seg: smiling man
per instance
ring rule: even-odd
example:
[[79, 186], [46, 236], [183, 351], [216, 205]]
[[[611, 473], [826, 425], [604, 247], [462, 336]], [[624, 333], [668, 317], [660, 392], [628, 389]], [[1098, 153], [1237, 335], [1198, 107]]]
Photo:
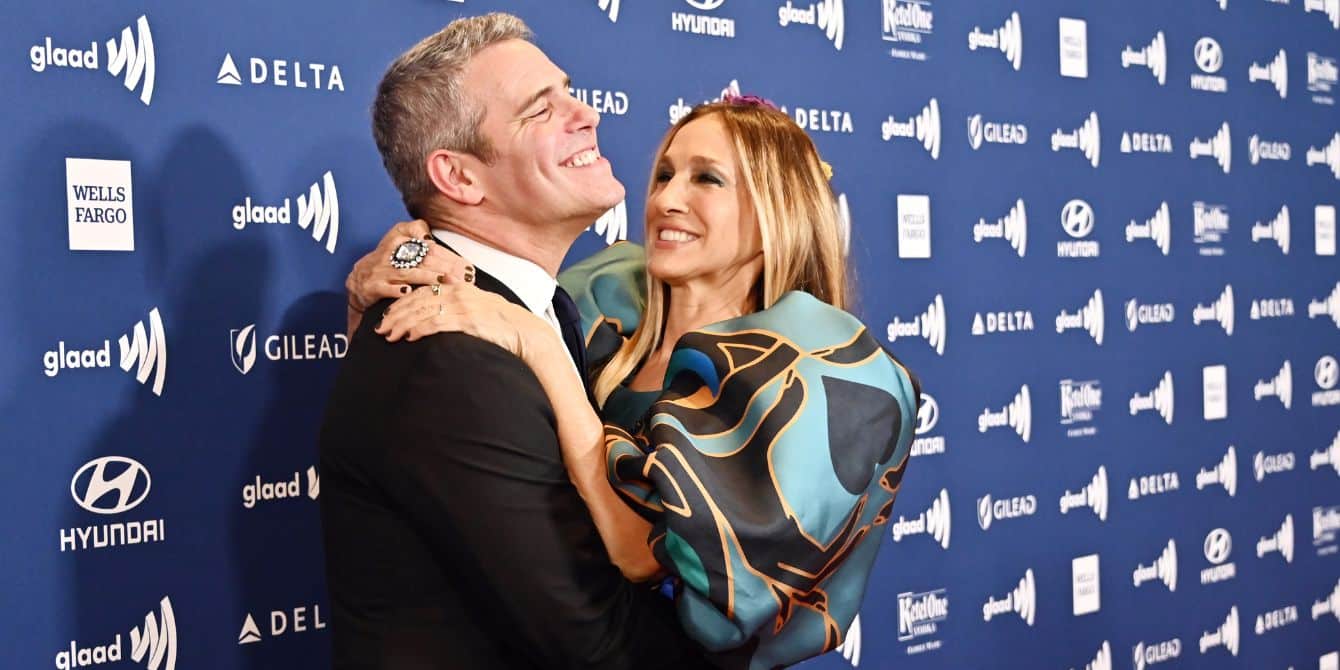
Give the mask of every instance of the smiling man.
[[[373, 331], [378, 318], [362, 318], [332, 393], [321, 435], [322, 513], [336, 668], [684, 668], [703, 664], [694, 645], [683, 636], [669, 600], [625, 580], [613, 565], [561, 459], [553, 410], [536, 378], [519, 358], [483, 340], [454, 332], [393, 344]], [[598, 114], [569, 94], [567, 76], [531, 42], [528, 28], [513, 15], [492, 14], [457, 20], [400, 56], [386, 72], [373, 105], [373, 131], [385, 165], [412, 215], [427, 221], [436, 240], [406, 240], [389, 261], [401, 268], [419, 264], [435, 243], [452, 249], [477, 267], [475, 284], [545, 318], [582, 368], [585, 356], [570, 297], [556, 289], [555, 275], [568, 249], [585, 228], [625, 195], [597, 144]], [[367, 314], [379, 318], [389, 301], [368, 307]]]

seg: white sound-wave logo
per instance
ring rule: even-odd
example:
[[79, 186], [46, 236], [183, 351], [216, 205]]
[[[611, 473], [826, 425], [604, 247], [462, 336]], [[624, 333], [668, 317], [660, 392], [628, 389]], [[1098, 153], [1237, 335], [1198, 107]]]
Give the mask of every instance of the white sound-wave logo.
[[998, 600], [993, 597], [988, 597], [988, 601], [983, 605], [983, 619], [988, 622], [996, 615], [1012, 612], [1016, 613], [1030, 627], [1034, 625], [1036, 609], [1036, 591], [1033, 571], [1029, 568], [1016, 586], [1003, 598]]
[[1146, 394], [1135, 393], [1132, 397], [1129, 404], [1129, 413], [1133, 416], [1143, 411], [1154, 410], [1162, 417], [1167, 424], [1171, 425], [1174, 414], [1174, 391], [1173, 378], [1170, 371], [1165, 371], [1161, 379], [1155, 388]]
[[1203, 157], [1211, 157], [1217, 162], [1225, 174], [1230, 174], [1232, 159], [1231, 134], [1229, 123], [1224, 122], [1217, 133], [1213, 137], [1203, 140], [1195, 137], [1190, 144], [1190, 156], [1193, 160]]
[[1012, 12], [1002, 25], [988, 33], [984, 33], [980, 27], [975, 26], [968, 36], [968, 47], [973, 52], [979, 48], [999, 50], [1010, 63], [1015, 71], [1021, 70], [1023, 42], [1021, 21], [1018, 12]]
[[784, 27], [793, 24], [813, 25], [823, 31], [827, 39], [840, 51], [843, 45], [845, 29], [845, 14], [842, 0], [824, 0], [810, 5], [808, 9], [795, 8], [791, 0], [787, 0], [786, 4], [778, 10], [779, 25]]
[[1212, 485], [1220, 485], [1231, 497], [1235, 496], [1237, 479], [1237, 462], [1235, 449], [1231, 444], [1222, 458], [1216, 465], [1209, 469], [1201, 468], [1197, 474], [1196, 479], [1197, 491]]
[[946, 323], [944, 303], [941, 295], [938, 293], [922, 314], [909, 321], [901, 321], [897, 316], [887, 327], [887, 338], [890, 343], [894, 342], [900, 337], [922, 337], [934, 348], [939, 355], [943, 355], [945, 347]]
[[1028, 237], [1026, 208], [1022, 199], [1017, 199], [1014, 205], [1005, 216], [999, 218], [993, 223], [988, 223], [986, 219], [979, 219], [978, 223], [973, 227], [973, 238], [975, 243], [980, 243], [985, 239], [1005, 239], [1020, 258], [1025, 257]]
[[146, 614], [143, 627], [135, 627], [130, 630], [131, 646], [131, 656], [134, 661], [145, 663], [146, 670], [174, 670], [177, 652], [177, 637], [174, 613], [169, 599], [166, 595], [161, 601], [158, 616], [152, 611]]
[[1263, 65], [1252, 63], [1249, 68], [1249, 82], [1267, 81], [1273, 85], [1281, 99], [1287, 99], [1288, 84], [1287, 53], [1281, 48], [1272, 61]]
[[1101, 645], [1092, 661], [1091, 661], [1084, 666], [1084, 670], [1112, 670], [1112, 663], [1111, 648], [1109, 642], [1104, 640]]
[[1031, 400], [1028, 384], [1023, 384], [1010, 403], [998, 411], [992, 411], [989, 407], [983, 410], [978, 419], [978, 430], [983, 433], [990, 428], [1010, 427], [1020, 436], [1025, 443], [1029, 442], [1031, 434]]
[[606, 14], [609, 20], [613, 23], [617, 23], [620, 8], [621, 0], [599, 0], [598, 5], [599, 9]]
[[1124, 69], [1137, 65], [1148, 68], [1161, 86], [1166, 84], [1167, 63], [1165, 38], [1163, 31], [1158, 31], [1150, 43], [1138, 51], [1127, 45], [1121, 55], [1121, 62]]
[[595, 234], [603, 239], [607, 246], [619, 241], [627, 240], [628, 219], [627, 215], [626, 198], [600, 216], [588, 230], [593, 230]]
[[898, 542], [909, 535], [927, 534], [946, 551], [949, 547], [951, 534], [950, 500], [946, 489], [941, 489], [938, 496], [929, 507], [914, 519], [910, 520], [900, 515], [898, 521], [890, 525], [893, 541]]
[[333, 255], [336, 247], [339, 230], [339, 212], [338, 197], [332, 173], [327, 170], [323, 175], [321, 181], [312, 184], [306, 196], [301, 194], [297, 196], [298, 210], [298, 226], [306, 231], [310, 226], [313, 239], [320, 242], [324, 236], [326, 250]]
[[147, 332], [143, 321], [137, 322], [132, 329], [130, 336], [124, 335], [119, 336], [120, 367], [129, 373], [133, 366], [136, 380], [144, 385], [152, 373], [154, 379], [152, 387], [154, 395], [161, 395], [167, 368], [166, 339], [162, 321], [156, 306], [149, 311], [149, 327]]
[[940, 114], [937, 99], [932, 98], [919, 114], [901, 123], [891, 115], [881, 124], [882, 140], [887, 141], [894, 137], [916, 139], [934, 160], [939, 158], [941, 139], [941, 131]]
[[1083, 487], [1077, 492], [1073, 493], [1067, 489], [1060, 498], [1060, 511], [1063, 515], [1074, 509], [1087, 506], [1096, 514], [1101, 521], [1106, 521], [1108, 506], [1108, 481], [1106, 468], [1100, 465], [1098, 470], [1087, 485]]
[[1321, 12], [1330, 20], [1331, 24], [1334, 29], [1340, 30], [1340, 0], [1305, 0], [1304, 5], [1304, 13]]
[[861, 640], [862, 634], [860, 614], [858, 613], [849, 627], [841, 643], [833, 652], [841, 654], [843, 658], [849, 662], [852, 667], [859, 667], [861, 655]]
[[1310, 167], [1316, 165], [1324, 165], [1329, 167], [1336, 179], [1340, 181], [1340, 132], [1336, 132], [1328, 144], [1322, 147], [1309, 147], [1306, 156], [1306, 165]]
[[1340, 431], [1338, 431], [1334, 439], [1329, 446], [1319, 451], [1313, 452], [1310, 457], [1310, 469], [1315, 470], [1329, 465], [1334, 469], [1337, 475], [1340, 475]]
[[1202, 654], [1215, 647], [1222, 646], [1236, 657], [1239, 649], [1239, 621], [1237, 608], [1233, 605], [1225, 620], [1217, 629], [1205, 632], [1200, 638], [1199, 647]]
[[1340, 328], [1340, 282], [1337, 282], [1334, 288], [1330, 294], [1324, 298], [1310, 301], [1308, 307], [1308, 314], [1309, 318], [1316, 318], [1320, 316], [1329, 316], [1338, 328]]
[[1328, 595], [1313, 603], [1311, 611], [1313, 621], [1317, 620], [1327, 614], [1331, 614], [1340, 622], [1340, 581], [1339, 579], [1333, 591]]
[[1291, 471], [1295, 468], [1295, 457], [1293, 452], [1284, 452], [1273, 454], [1258, 451], [1253, 460], [1253, 473], [1257, 482], [1262, 482], [1267, 475]]
[[1098, 115], [1092, 111], [1080, 127], [1068, 133], [1058, 128], [1051, 137], [1051, 149], [1056, 152], [1063, 148], [1079, 150], [1090, 163], [1092, 167], [1097, 168], [1101, 157], [1101, 138]]
[[1265, 554], [1278, 552], [1287, 563], [1292, 563], [1294, 552], [1294, 528], [1292, 514], [1287, 514], [1279, 529], [1271, 535], [1261, 537], [1258, 541], [1256, 549], [1258, 558], [1264, 558]]
[[1150, 218], [1145, 220], [1144, 224], [1139, 224], [1133, 218], [1126, 228], [1126, 239], [1128, 243], [1133, 242], [1137, 239], [1148, 239], [1152, 240], [1165, 257], [1170, 254], [1171, 228], [1170, 213], [1166, 200], [1159, 207]]
[[1060, 334], [1073, 329], [1084, 329], [1098, 345], [1102, 346], [1104, 334], [1104, 311], [1102, 291], [1097, 288], [1086, 304], [1072, 313], [1062, 309], [1055, 321], [1056, 332]]
[[1290, 240], [1290, 221], [1288, 205], [1284, 205], [1273, 219], [1267, 222], [1258, 222], [1252, 227], [1251, 238], [1254, 243], [1264, 240], [1274, 240], [1285, 255], [1289, 254]]
[[[123, 78], [124, 87], [132, 92], [139, 88], [141, 101], [146, 106], [151, 103], [155, 80], [155, 53], [152, 35], [146, 16], [141, 15], [133, 25], [137, 29], [133, 34], [130, 25], [122, 29], [119, 42], [114, 38], [106, 40], [106, 69], [111, 76]], [[31, 68], [36, 72], [44, 72], [48, 67], [75, 68], [91, 70], [99, 70], [97, 44], [90, 41], [88, 50], [54, 46], [50, 36], [44, 38], [43, 43], [32, 46], [30, 50]]]
[[1291, 408], [1292, 392], [1292, 377], [1290, 361], [1286, 359], [1278, 373], [1273, 378], [1266, 380], [1259, 380], [1254, 387], [1253, 391], [1254, 399], [1260, 401], [1267, 397], [1275, 396], [1287, 410]]
[[1175, 540], [1169, 539], [1166, 546], [1158, 557], [1148, 566], [1138, 564], [1133, 573], [1133, 584], [1137, 588], [1149, 581], [1157, 579], [1163, 583], [1170, 592], [1176, 592], [1178, 570]]
[[1226, 285], [1218, 299], [1208, 305], [1197, 304], [1193, 312], [1193, 323], [1198, 326], [1203, 323], [1213, 321], [1219, 323], [1227, 335], [1232, 336], [1234, 327], [1234, 299], [1231, 285]]

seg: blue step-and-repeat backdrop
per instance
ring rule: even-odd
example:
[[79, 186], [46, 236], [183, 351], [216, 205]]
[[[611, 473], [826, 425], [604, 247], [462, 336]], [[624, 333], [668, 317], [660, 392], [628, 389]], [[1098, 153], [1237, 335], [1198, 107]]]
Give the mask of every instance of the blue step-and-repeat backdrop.
[[7, 668], [318, 668], [329, 664], [330, 612], [322, 575], [315, 436], [332, 378], [345, 351], [343, 277], [403, 212], [370, 137], [368, 107], [383, 69], [401, 51], [458, 15], [504, 9], [521, 15], [574, 82], [573, 93], [602, 113], [602, 147], [631, 193], [578, 243], [573, 259], [616, 239], [641, 240], [642, 192], [656, 141], [691, 106], [735, 89], [773, 99], [810, 132], [834, 170], [860, 289], [859, 314], [922, 379], [926, 393], [911, 465], [860, 615], [841, 647], [808, 668], [1338, 668], [1340, 660], [1340, 266], [1335, 258], [1340, 181], [1340, 4], [1335, 0], [974, 0], [388, 0], [380, 2], [57, 2], [11, 5], [0, 23], [4, 188], [0, 190], [0, 390], [4, 528], [0, 666]]

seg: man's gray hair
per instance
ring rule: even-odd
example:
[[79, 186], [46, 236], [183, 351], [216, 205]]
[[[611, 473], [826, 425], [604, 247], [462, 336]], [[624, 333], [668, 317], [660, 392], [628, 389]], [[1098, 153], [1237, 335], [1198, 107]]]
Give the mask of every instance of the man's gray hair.
[[484, 115], [484, 108], [471, 93], [463, 89], [461, 79], [466, 65], [478, 52], [495, 43], [516, 39], [531, 41], [533, 33], [520, 18], [506, 13], [491, 13], [486, 15], [456, 19], [438, 32], [420, 41], [393, 62], [381, 80], [372, 109], [373, 135], [387, 171], [400, 193], [411, 216], [423, 217], [425, 206], [436, 191], [428, 177], [425, 162], [431, 152], [443, 149], [471, 154], [486, 162], [493, 161], [495, 147], [478, 131]]

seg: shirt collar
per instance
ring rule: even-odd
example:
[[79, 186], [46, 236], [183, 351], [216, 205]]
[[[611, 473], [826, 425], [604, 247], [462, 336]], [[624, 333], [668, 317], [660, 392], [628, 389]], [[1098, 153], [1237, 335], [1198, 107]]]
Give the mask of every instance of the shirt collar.
[[497, 249], [453, 231], [438, 229], [431, 231], [433, 235], [480, 269], [501, 282], [517, 295], [531, 312], [542, 316], [550, 309], [557, 283], [544, 269], [532, 262]]

